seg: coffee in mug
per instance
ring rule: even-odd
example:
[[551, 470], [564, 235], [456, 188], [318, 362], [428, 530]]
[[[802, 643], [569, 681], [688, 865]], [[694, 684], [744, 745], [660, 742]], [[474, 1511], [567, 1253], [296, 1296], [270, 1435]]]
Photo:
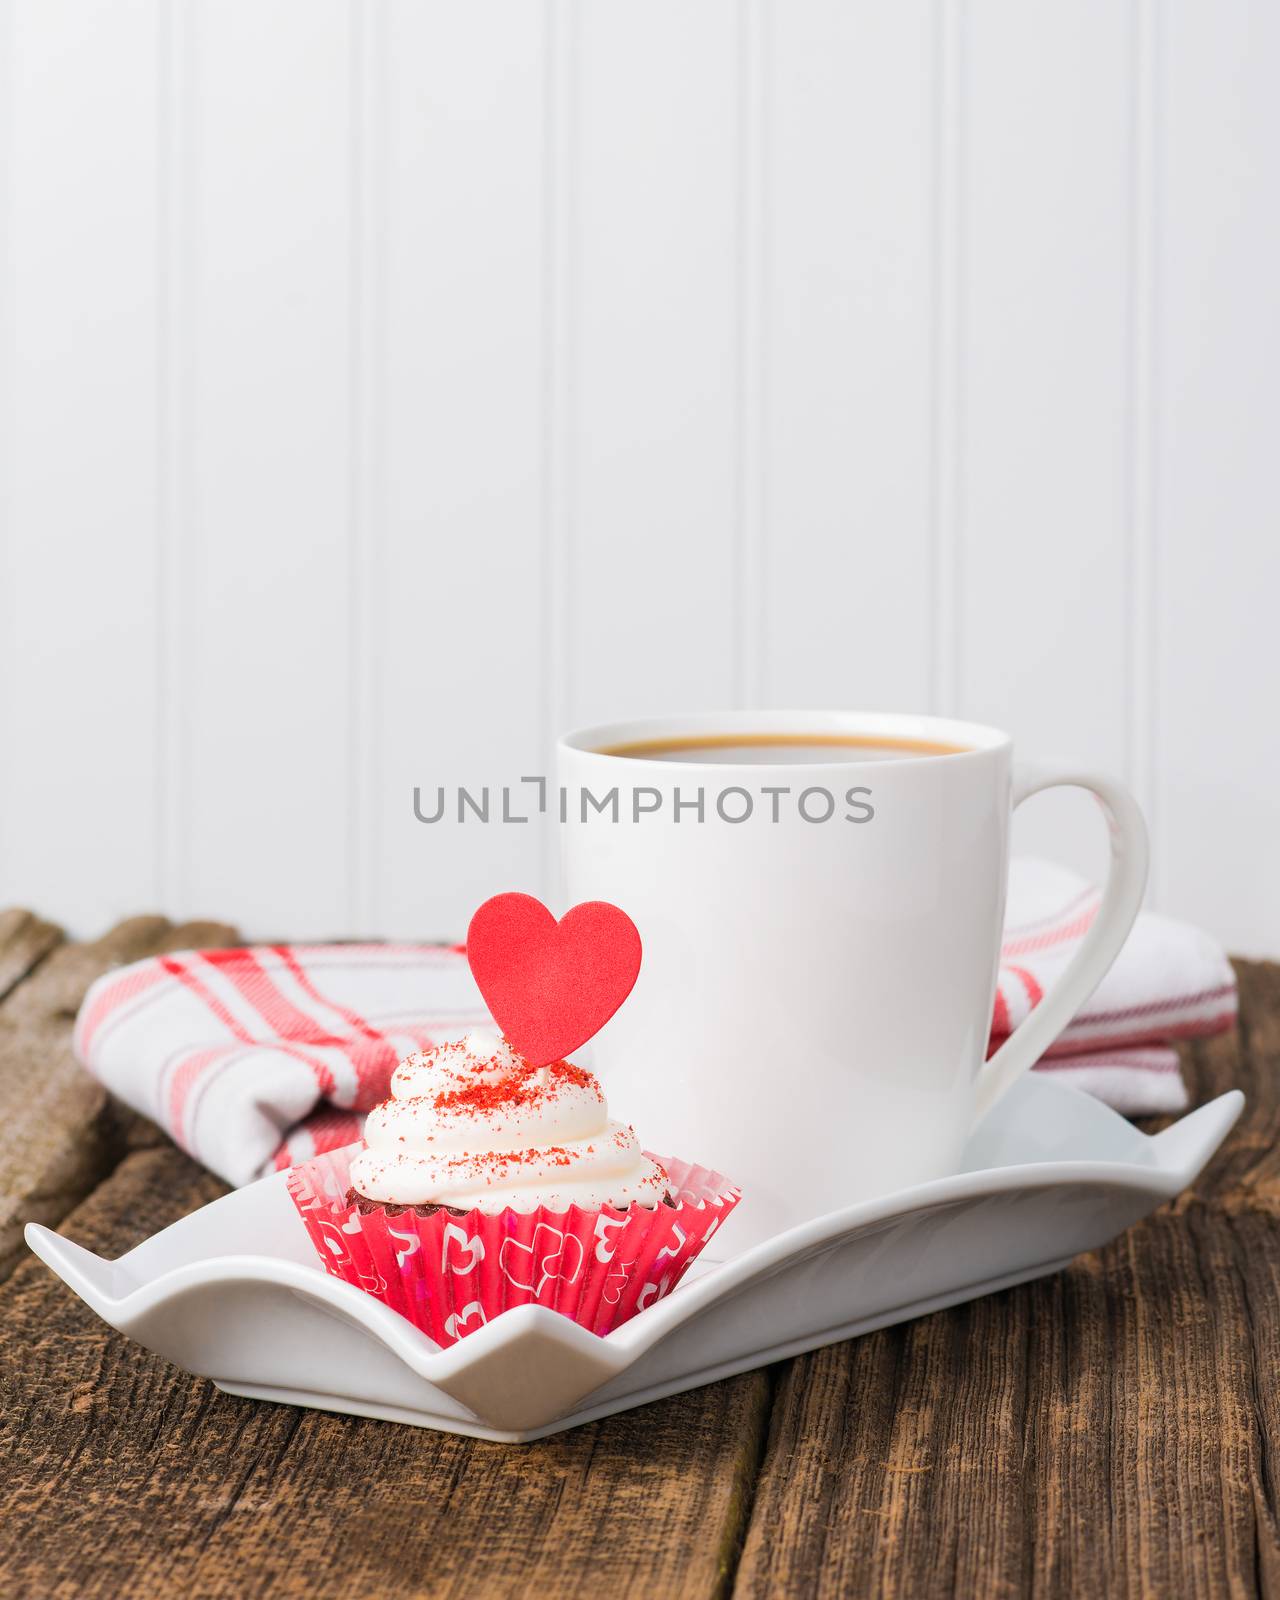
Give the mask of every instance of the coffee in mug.
[[803, 764], [815, 762], [870, 762], [964, 753], [963, 746], [922, 739], [879, 737], [867, 735], [758, 733], [740, 734], [719, 732], [685, 738], [644, 740], [602, 748], [601, 754], [634, 759], [701, 763], [746, 764]]

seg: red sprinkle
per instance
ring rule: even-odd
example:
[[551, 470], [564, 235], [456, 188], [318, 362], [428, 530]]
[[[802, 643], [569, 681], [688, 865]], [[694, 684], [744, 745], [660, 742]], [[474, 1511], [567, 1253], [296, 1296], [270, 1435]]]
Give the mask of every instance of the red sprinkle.
[[[601, 1098], [599, 1089], [591, 1072], [562, 1059], [543, 1068], [524, 1063], [508, 1076], [496, 1082], [471, 1084], [457, 1090], [443, 1091], [433, 1098], [433, 1107], [437, 1112], [492, 1111], [533, 1106], [564, 1087], [591, 1088]], [[549, 1075], [549, 1082], [539, 1082], [537, 1075], [545, 1070]]]
[[456, 1158], [450, 1162], [451, 1173], [500, 1179], [509, 1176], [512, 1169], [535, 1164], [547, 1164], [562, 1167], [569, 1167], [576, 1158], [566, 1147], [544, 1147], [508, 1152], [482, 1152]]

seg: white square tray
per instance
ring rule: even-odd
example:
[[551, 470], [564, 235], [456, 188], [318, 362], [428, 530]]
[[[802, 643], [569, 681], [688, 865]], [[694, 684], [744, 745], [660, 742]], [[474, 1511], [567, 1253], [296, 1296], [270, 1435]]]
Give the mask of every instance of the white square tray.
[[25, 1229], [31, 1247], [105, 1322], [230, 1393], [428, 1426], [500, 1441], [532, 1440], [642, 1403], [1052, 1272], [1082, 1252], [1101, 1245], [1192, 1183], [1232, 1126], [1244, 1102], [1240, 1092], [1227, 1093], [1153, 1138], [1078, 1091], [1032, 1076], [1015, 1085], [971, 1138], [961, 1173], [805, 1223], [719, 1265], [698, 1262], [676, 1290], [603, 1339], [542, 1307], [517, 1307], [443, 1351], [399, 1315], [321, 1269], [278, 1173], [215, 1201], [110, 1263], [40, 1225]]

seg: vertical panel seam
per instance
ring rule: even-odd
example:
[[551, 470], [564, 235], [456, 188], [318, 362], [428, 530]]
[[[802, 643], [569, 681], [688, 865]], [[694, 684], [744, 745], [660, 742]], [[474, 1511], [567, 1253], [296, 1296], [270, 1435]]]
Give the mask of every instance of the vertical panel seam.
[[[15, 130], [13, 123], [15, 28], [11, 0], [0, 0], [0, 641], [13, 639], [10, 610], [12, 591], [10, 576], [13, 502], [12, 475], [13, 425], [16, 405], [13, 389], [13, 356], [15, 327], [14, 276], [10, 247], [12, 235], [12, 173]], [[0, 669], [0, 749], [8, 750], [13, 748], [12, 700], [14, 672]], [[9, 861], [8, 826], [3, 799], [4, 790], [0, 788], [0, 883], [7, 882]], [[6, 663], [0, 652], [0, 668]]]
[[766, 335], [768, 213], [768, 67], [770, 36], [770, 0], [742, 0], [737, 11], [737, 162], [738, 166], [736, 292], [738, 306], [737, 329], [736, 508], [733, 583], [734, 697], [739, 706], [762, 703], [768, 696], [769, 659], [765, 609], [767, 544], [766, 455], [767, 340]]
[[1126, 742], [1127, 776], [1145, 810], [1152, 834], [1151, 893], [1155, 905], [1161, 901], [1163, 857], [1158, 834], [1160, 761], [1157, 683], [1159, 670], [1156, 446], [1158, 361], [1157, 338], [1158, 292], [1156, 239], [1159, 118], [1158, 8], [1154, 0], [1133, 0], [1131, 79], [1131, 203], [1128, 378], [1126, 622], [1127, 711]]
[[[576, 111], [577, 17], [575, 0], [544, 0], [542, 263], [543, 280], [542, 559], [542, 718], [540, 760], [550, 765], [555, 738], [571, 721], [578, 661], [572, 644], [575, 603], [573, 480], [576, 451], [575, 327], [572, 301], [577, 287], [575, 221], [578, 121]], [[541, 872], [544, 897], [555, 894], [556, 832], [553, 807], [543, 821]]]
[[157, 7], [157, 332], [156, 651], [156, 902], [170, 915], [186, 914], [189, 889], [186, 844], [189, 827], [187, 642], [189, 637], [187, 597], [192, 522], [191, 377], [192, 350], [191, 291], [194, 246], [192, 222], [197, 173], [193, 139], [194, 39], [191, 7], [160, 2]]
[[386, 30], [390, 24], [383, 0], [350, 0], [351, 74], [349, 88], [349, 497], [347, 539], [348, 634], [347, 933], [368, 935], [379, 927], [377, 786], [382, 769], [377, 616], [382, 593], [385, 490], [384, 415], [385, 196], [384, 173], [389, 82]]
[[964, 161], [964, 41], [966, 18], [963, 0], [940, 0], [934, 9], [933, 51], [934, 151], [932, 206], [933, 336], [930, 605], [930, 693], [933, 712], [953, 714], [965, 709], [961, 596], [963, 547], [962, 472]]

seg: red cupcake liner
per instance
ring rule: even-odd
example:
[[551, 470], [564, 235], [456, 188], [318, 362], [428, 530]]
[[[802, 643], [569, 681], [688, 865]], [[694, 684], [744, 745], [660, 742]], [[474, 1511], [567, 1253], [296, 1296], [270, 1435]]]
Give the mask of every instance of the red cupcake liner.
[[390, 1217], [384, 1207], [365, 1213], [347, 1202], [350, 1161], [362, 1147], [355, 1145], [302, 1163], [288, 1172], [288, 1190], [327, 1273], [362, 1289], [406, 1318], [439, 1345], [447, 1347], [512, 1307], [537, 1303], [560, 1313], [602, 1337], [673, 1290], [695, 1258], [740, 1200], [740, 1191], [719, 1173], [677, 1160], [651, 1156], [666, 1170], [674, 1206], [585, 1209], [479, 1212], [456, 1217], [443, 1210], [425, 1218], [408, 1210]]

